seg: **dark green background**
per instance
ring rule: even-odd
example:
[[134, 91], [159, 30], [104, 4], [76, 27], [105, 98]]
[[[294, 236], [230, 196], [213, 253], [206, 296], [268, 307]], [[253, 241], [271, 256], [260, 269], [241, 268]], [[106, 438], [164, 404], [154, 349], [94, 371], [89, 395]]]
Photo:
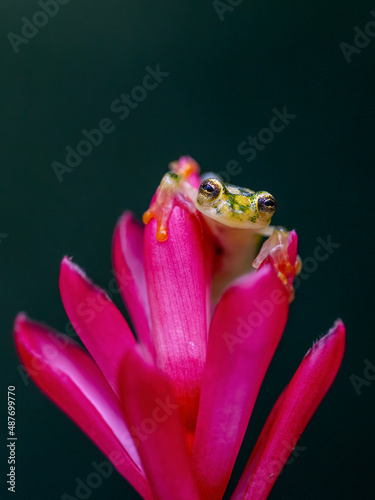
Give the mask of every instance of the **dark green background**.
[[[0, 244], [2, 385], [3, 451], [6, 434], [6, 386], [17, 386], [17, 493], [11, 497], [5, 486], [6, 456], [2, 454], [1, 497], [23, 499], [59, 499], [64, 492], [74, 496], [76, 476], [84, 480], [102, 455], [90, 441], [31, 384], [25, 387], [17, 370], [18, 361], [12, 342], [12, 321], [20, 309], [62, 331], [67, 321], [58, 291], [59, 262], [64, 254], [69, 254], [104, 288], [111, 277], [110, 249], [113, 226], [124, 209], [131, 209], [140, 217], [170, 161], [185, 153], [197, 158], [204, 170], [222, 171], [230, 160], [238, 160], [243, 172], [231, 179], [234, 184], [269, 190], [277, 198], [279, 206], [275, 222], [298, 230], [301, 258], [312, 256], [319, 236], [341, 245], [302, 282], [291, 310], [287, 329], [266, 377], [234, 474], [237, 480], [273, 402], [289, 380], [314, 339], [327, 331], [337, 317], [343, 317], [348, 335], [345, 359], [336, 381], [298, 443], [306, 449], [283, 472], [270, 495], [270, 499], [371, 499], [373, 495], [375, 382], [364, 388], [358, 397], [349, 378], [351, 374], [362, 375], [365, 357], [375, 363], [375, 345], [371, 306], [373, 299], [373, 175], [375, 140], [374, 111], [375, 39], [347, 64], [338, 44], [353, 43], [354, 26], [365, 27], [375, 3], [364, 1], [297, 1], [245, 0], [220, 20], [211, 2], [72, 0], [16, 54], [7, 39], [8, 32], [21, 33], [21, 16], [31, 18], [39, 8], [36, 1], [2, 0], [0, 9], [1, 43], [1, 132], [0, 233], [9, 234]], [[95, 128], [105, 116], [112, 119], [116, 129], [60, 184], [51, 167], [51, 161], [64, 161], [64, 146], [74, 146], [82, 139], [81, 130]], [[146, 67], [158, 65], [171, 75], [122, 121], [109, 109], [113, 100], [142, 82]], [[285, 107], [297, 117], [249, 164], [237, 151], [238, 144], [268, 125], [273, 109]], [[130, 486], [116, 473], [91, 495], [93, 499], [138, 498]]]

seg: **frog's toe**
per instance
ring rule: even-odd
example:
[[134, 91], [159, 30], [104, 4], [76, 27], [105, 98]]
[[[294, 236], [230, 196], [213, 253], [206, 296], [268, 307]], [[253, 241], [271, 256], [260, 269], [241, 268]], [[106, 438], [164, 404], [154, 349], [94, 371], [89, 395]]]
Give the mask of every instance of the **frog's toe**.
[[156, 234], [156, 237], [159, 242], [165, 242], [168, 238], [168, 230], [166, 225], [158, 222]]
[[147, 225], [154, 216], [151, 210], [149, 209], [144, 213], [142, 218], [143, 222], [143, 223]]

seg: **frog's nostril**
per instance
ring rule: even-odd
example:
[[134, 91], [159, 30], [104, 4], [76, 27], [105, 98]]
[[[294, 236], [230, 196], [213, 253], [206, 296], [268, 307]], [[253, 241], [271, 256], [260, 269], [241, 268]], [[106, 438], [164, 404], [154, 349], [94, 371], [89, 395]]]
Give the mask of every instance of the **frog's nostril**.
[[258, 198], [258, 208], [259, 212], [265, 213], [271, 215], [275, 212], [277, 205], [275, 198], [271, 195], [267, 194], [268, 195], [263, 195]]

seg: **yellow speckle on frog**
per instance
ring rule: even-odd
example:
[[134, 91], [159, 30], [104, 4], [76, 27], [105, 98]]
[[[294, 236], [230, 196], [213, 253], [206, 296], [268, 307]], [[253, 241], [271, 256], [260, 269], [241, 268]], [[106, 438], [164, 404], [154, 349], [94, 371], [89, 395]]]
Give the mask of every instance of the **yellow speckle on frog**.
[[146, 224], [154, 217], [158, 222], [156, 236], [159, 241], [166, 241], [168, 237], [168, 220], [174, 205], [173, 200], [177, 199], [194, 204], [196, 209], [212, 223], [218, 223], [235, 228], [250, 229], [256, 232], [265, 228], [269, 225], [276, 208], [276, 202], [272, 195], [265, 191], [255, 192], [249, 189], [227, 184], [214, 177], [203, 180], [198, 189], [188, 182], [190, 175], [198, 173], [198, 166], [191, 171], [183, 166], [187, 163], [182, 162], [182, 168], [173, 168], [173, 172], [170, 172], [164, 176], [158, 190], [157, 197], [153, 204], [145, 214], [143, 219]]
[[238, 204], [244, 206], [250, 206], [250, 198], [246, 196], [239, 194], [241, 195], [237, 195], [235, 199]]

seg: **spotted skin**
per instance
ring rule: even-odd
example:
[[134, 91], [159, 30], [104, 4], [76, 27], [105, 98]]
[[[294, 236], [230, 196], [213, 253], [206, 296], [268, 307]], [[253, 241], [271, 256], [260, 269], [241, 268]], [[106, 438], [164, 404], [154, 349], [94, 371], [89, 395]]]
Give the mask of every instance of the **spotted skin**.
[[[255, 192], [247, 188], [238, 187], [230, 184], [226, 184], [215, 178], [209, 178], [202, 182], [201, 186], [199, 187], [195, 204], [197, 209], [205, 216], [215, 220], [220, 223], [232, 227], [255, 229], [259, 229], [267, 227], [270, 223], [276, 208], [276, 203], [273, 197], [268, 192], [264, 191]], [[273, 206], [265, 206], [266, 202]]]

